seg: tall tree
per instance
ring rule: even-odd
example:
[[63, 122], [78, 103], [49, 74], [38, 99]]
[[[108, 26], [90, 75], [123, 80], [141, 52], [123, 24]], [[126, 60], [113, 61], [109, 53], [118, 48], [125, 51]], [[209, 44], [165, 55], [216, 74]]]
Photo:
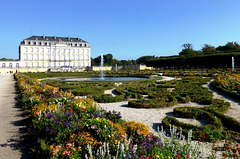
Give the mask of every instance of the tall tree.
[[196, 56], [197, 55], [197, 51], [193, 50], [193, 45], [189, 43], [185, 43], [187, 44], [183, 44], [182, 47], [185, 49], [181, 49], [183, 50], [178, 54], [181, 56], [189, 57], [190, 56]]
[[146, 64], [146, 60], [147, 61], [151, 59], [155, 59], [155, 56], [143, 56], [139, 57], [136, 61], [137, 64]]
[[207, 53], [214, 52], [215, 51], [215, 47], [208, 44], [204, 44], [204, 45], [201, 50], [203, 53]]

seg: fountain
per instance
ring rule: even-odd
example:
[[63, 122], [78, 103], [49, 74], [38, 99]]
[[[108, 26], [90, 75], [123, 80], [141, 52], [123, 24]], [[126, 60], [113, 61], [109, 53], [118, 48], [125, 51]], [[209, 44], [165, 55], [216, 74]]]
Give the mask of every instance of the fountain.
[[234, 57], [232, 55], [232, 71], [235, 71], [234, 61]]
[[101, 54], [101, 58], [100, 69], [100, 79], [103, 80], [104, 80], [104, 74], [103, 67], [104, 63], [103, 54]]

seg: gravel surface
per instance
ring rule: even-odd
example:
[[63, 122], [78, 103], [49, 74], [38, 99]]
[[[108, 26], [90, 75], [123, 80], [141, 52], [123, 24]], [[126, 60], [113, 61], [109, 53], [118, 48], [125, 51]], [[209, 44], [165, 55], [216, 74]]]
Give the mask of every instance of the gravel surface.
[[25, 120], [21, 115], [22, 111], [17, 107], [16, 102], [16, 87], [15, 89], [16, 83], [12, 74], [0, 74], [0, 128], [1, 126], [0, 133], [0, 158], [3, 159], [11, 159], [30, 158], [25, 150], [23, 152], [22, 147], [22, 137], [26, 131], [26, 127], [24, 125]]
[[[173, 107], [165, 108], [156, 108], [148, 109], [132, 108], [128, 107], [128, 101], [123, 101], [125, 102], [111, 103], [100, 103], [100, 106], [107, 110], [113, 110], [121, 112], [122, 118], [127, 121], [133, 121], [140, 122], [148, 126], [150, 132], [156, 135], [157, 135], [157, 128], [161, 126], [163, 118], [167, 116], [174, 116], [173, 113], [173, 109], [177, 107], [182, 107], [186, 106], [195, 107], [203, 107], [207, 105], [201, 105], [197, 103], [192, 103], [192, 102], [185, 104], [179, 104]], [[231, 104], [229, 111], [224, 114], [232, 117], [237, 120], [240, 121], [240, 102], [228, 96], [227, 96], [213, 88], [210, 83], [206, 86], [204, 86], [209, 88], [214, 94], [214, 98], [222, 99]], [[207, 124], [206, 121], [200, 120], [177, 118], [178, 120], [183, 122], [186, 123], [205, 126]], [[209, 143], [208, 145], [204, 145], [202, 148], [203, 152], [203, 158], [211, 154], [211, 148]], [[168, 81], [173, 79], [175, 78], [169, 77], [163, 77], [163, 79], [161, 80]], [[217, 158], [221, 158], [220, 152], [218, 152]]]

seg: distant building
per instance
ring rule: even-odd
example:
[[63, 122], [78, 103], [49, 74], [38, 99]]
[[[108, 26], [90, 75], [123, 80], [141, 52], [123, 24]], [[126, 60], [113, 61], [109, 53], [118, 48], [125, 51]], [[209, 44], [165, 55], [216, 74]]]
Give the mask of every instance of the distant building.
[[79, 38], [65, 37], [48, 36], [42, 35], [44, 36], [30, 36], [22, 41], [19, 47], [19, 61], [0, 61], [0, 72], [5, 73], [12, 71], [13, 72], [43, 72], [48, 70], [57, 71], [62, 71], [66, 70], [71, 71], [81, 71], [88, 67], [91, 67], [91, 49], [89, 43]]

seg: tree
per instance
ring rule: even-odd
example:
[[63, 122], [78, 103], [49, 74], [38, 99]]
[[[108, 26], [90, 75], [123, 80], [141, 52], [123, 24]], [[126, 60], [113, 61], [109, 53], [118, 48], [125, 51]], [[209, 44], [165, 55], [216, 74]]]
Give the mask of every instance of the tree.
[[239, 46], [238, 42], [229, 42], [225, 45], [223, 46], [218, 46], [216, 49], [216, 51], [223, 51], [236, 50], [240, 49], [240, 44]]
[[204, 45], [201, 50], [203, 53], [215, 52], [215, 47], [208, 44], [204, 44]]
[[112, 54], [108, 54], [103, 56], [104, 60], [104, 64], [107, 65], [113, 65], [113, 55]]
[[184, 44], [181, 46], [185, 48], [183, 49], [182, 50], [179, 54], [179, 56], [183, 56], [187, 57], [192, 56], [196, 56], [197, 52], [198, 51], [193, 50], [193, 48], [192, 44], [188, 43]]
[[139, 57], [136, 61], [137, 64], [146, 64], [146, 60], [147, 61], [151, 59], [155, 59], [155, 56], [143, 56]]

